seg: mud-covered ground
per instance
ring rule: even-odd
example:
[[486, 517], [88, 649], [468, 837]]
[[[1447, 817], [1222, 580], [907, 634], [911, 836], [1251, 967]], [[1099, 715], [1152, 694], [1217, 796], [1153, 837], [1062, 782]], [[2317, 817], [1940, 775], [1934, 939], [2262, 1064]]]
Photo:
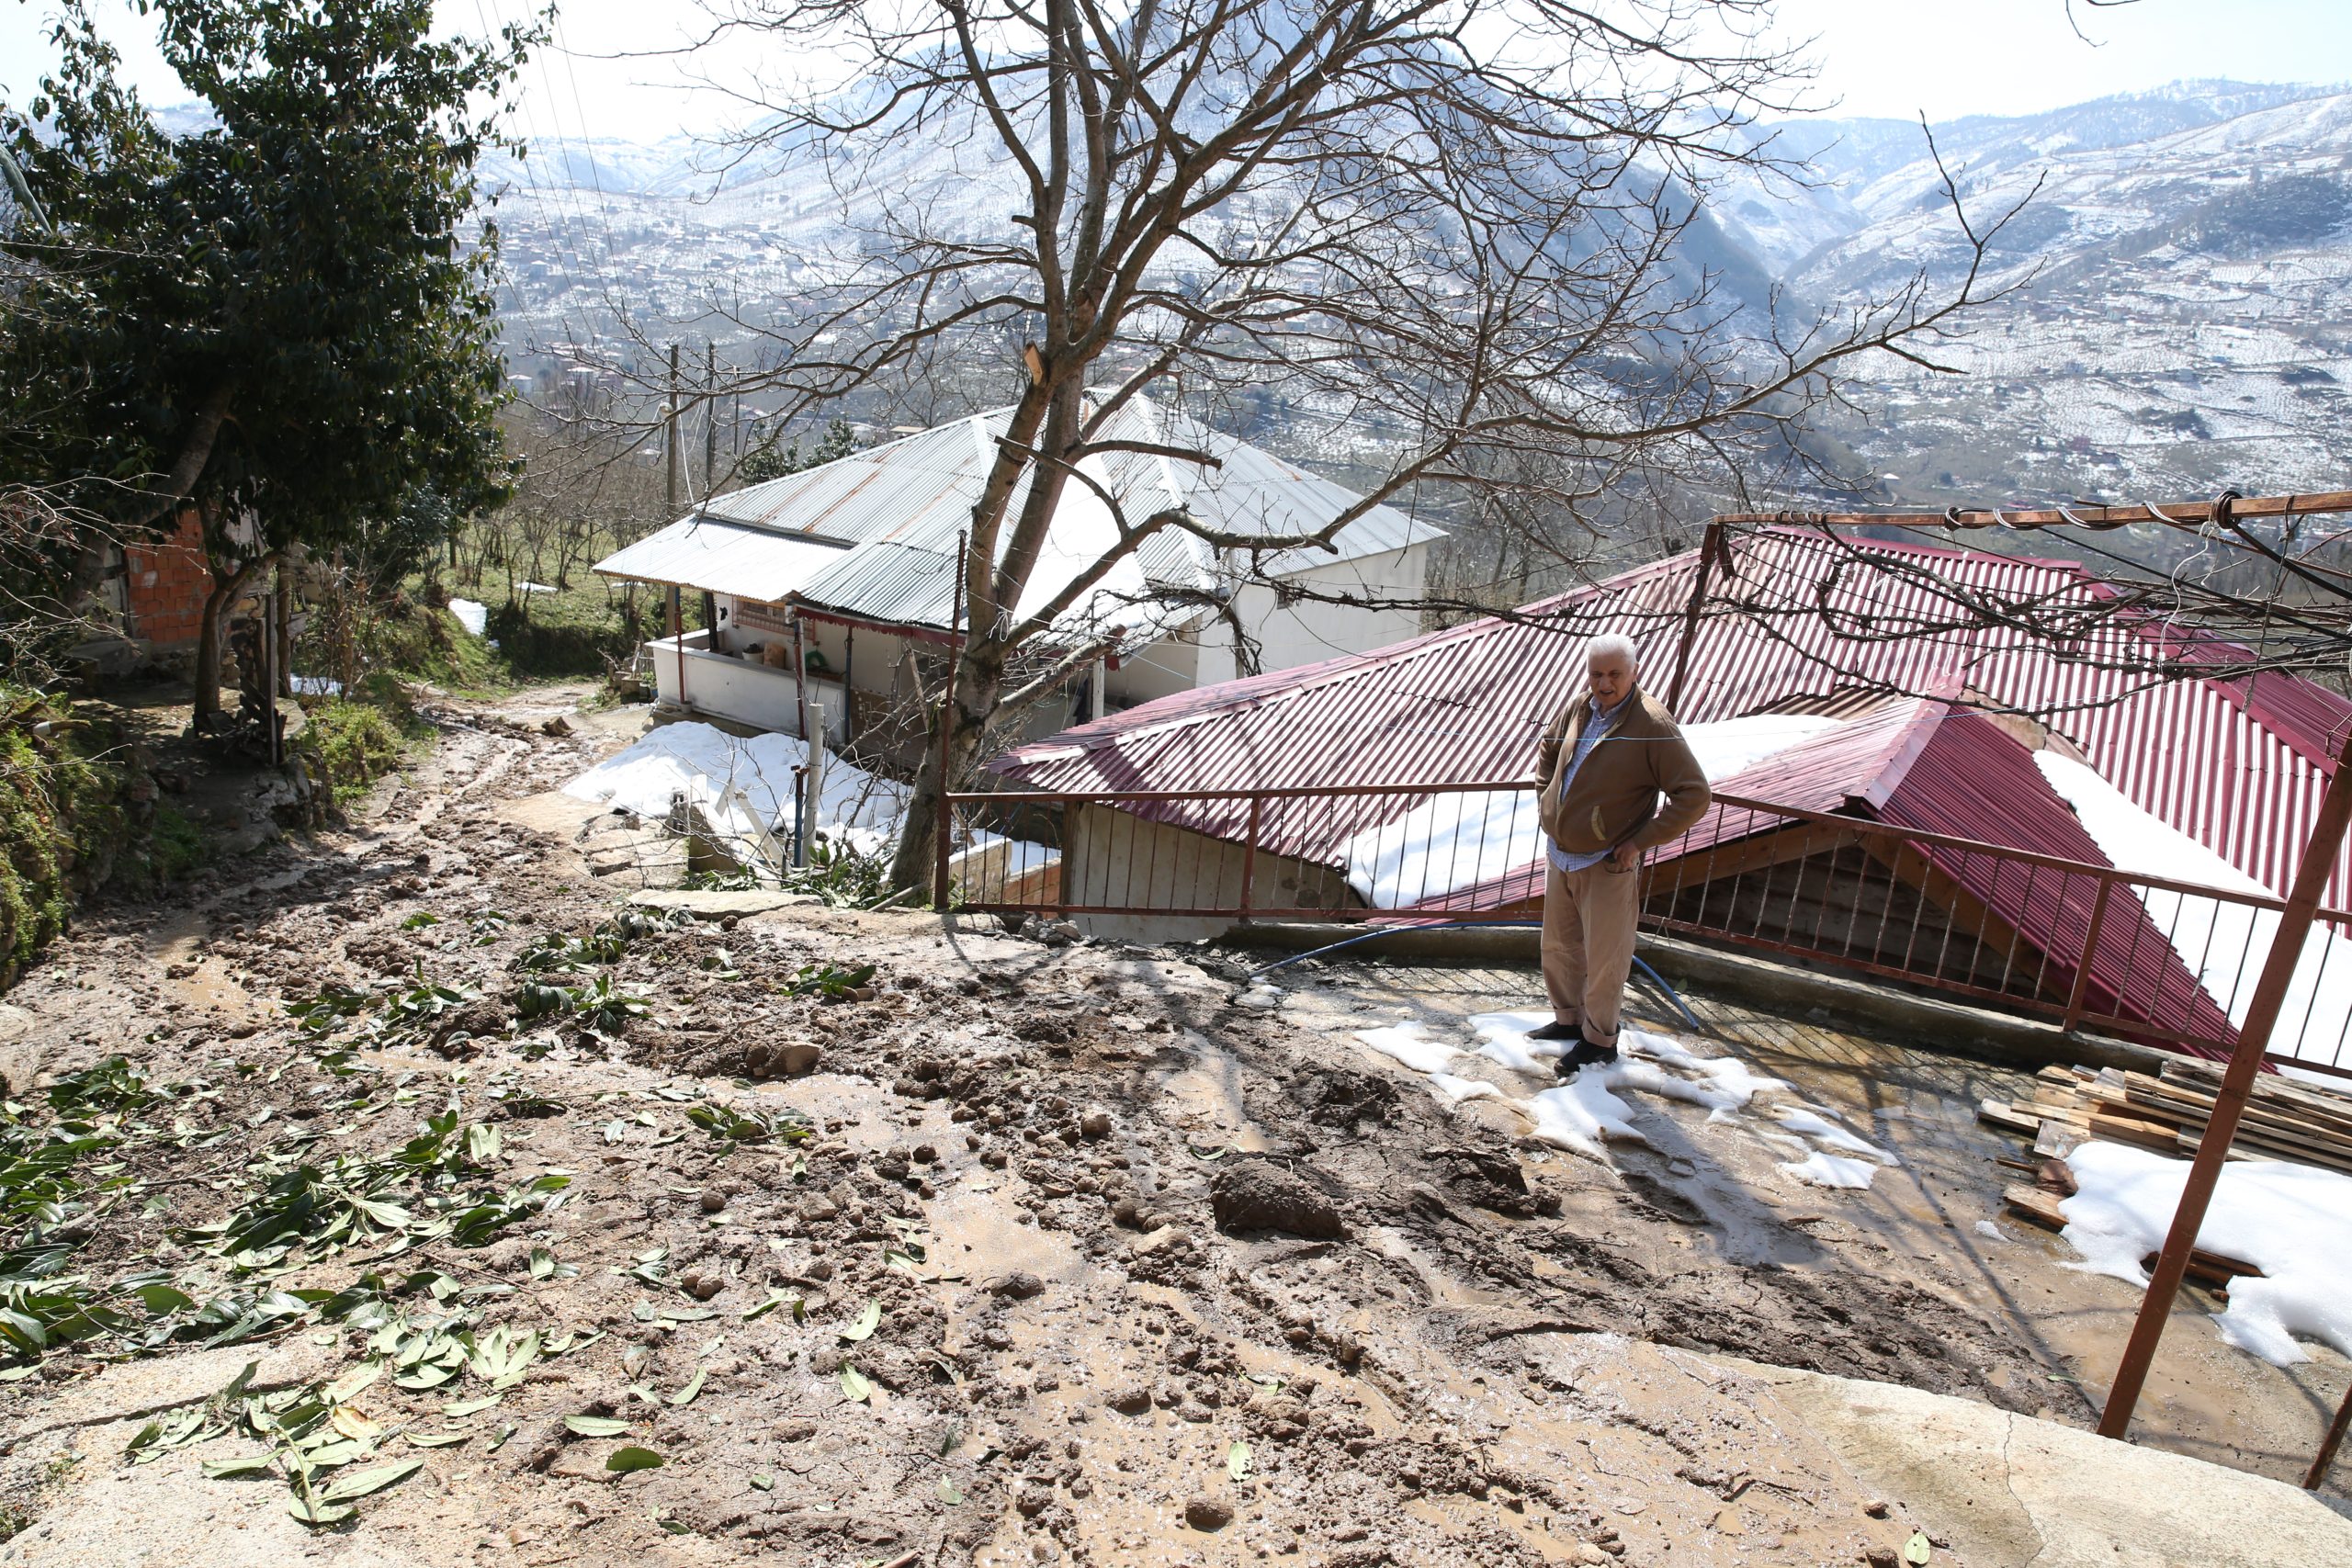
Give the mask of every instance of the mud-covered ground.
[[95, 910], [7, 998], [0, 1035], [18, 1156], [79, 1137], [62, 1208], [5, 1234], [51, 1248], [45, 1270], [98, 1293], [107, 1321], [50, 1323], [55, 1343], [0, 1373], [0, 1561], [33, 1562], [779, 1562], [853, 1565], [1284, 1562], [1358, 1565], [1888, 1562], [1923, 1520], [1867, 1492], [1762, 1389], [1705, 1358], [1715, 1351], [2075, 1415], [2045, 1354], [1964, 1294], [1825, 1222], [1838, 1194], [1743, 1216], [1741, 1247], [1693, 1244], [1714, 1221], [1669, 1179], [1531, 1145], [1489, 1100], [1453, 1111], [1335, 1029], [1248, 1005], [1221, 961], [945, 929], [934, 917], [822, 908], [620, 918], [626, 880], [592, 872], [579, 807], [548, 795], [614, 740], [592, 724], [545, 734], [570, 694], [440, 709], [441, 750], [348, 829], [274, 848], [213, 874], [171, 906]]

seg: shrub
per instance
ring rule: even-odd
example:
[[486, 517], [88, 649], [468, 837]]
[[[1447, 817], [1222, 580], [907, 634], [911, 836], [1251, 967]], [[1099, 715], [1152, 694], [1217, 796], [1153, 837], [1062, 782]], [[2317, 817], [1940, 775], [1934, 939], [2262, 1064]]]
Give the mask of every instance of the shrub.
[[[311, 711], [301, 744], [314, 755], [337, 800], [351, 799], [399, 765], [407, 754], [411, 742], [429, 728], [402, 702], [388, 703], [360, 695], [331, 699]], [[372, 675], [360, 690], [380, 695], [386, 678]]]

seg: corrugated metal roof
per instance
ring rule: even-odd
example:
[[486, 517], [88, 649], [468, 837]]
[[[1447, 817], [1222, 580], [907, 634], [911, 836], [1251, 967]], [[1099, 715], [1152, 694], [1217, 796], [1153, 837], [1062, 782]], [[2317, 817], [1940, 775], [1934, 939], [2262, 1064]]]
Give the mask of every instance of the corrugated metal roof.
[[608, 576], [733, 594], [759, 601], [780, 602], [803, 583], [841, 560], [846, 551], [837, 545], [787, 538], [730, 522], [696, 516], [680, 521], [627, 547], [596, 565], [595, 571]]
[[[1807, 811], [1849, 815], [2097, 865], [2112, 863], [2032, 761], [2031, 752], [1992, 720], [1932, 697], [1888, 704], [1717, 782], [1718, 792]], [[2119, 887], [2109, 899], [2090, 953], [2089, 1009], [2218, 1041], [2233, 1040], [2233, 1027], [2130, 889]], [[2036, 950], [2017, 960], [2014, 972], [2053, 996], [2070, 995], [2097, 894], [2093, 883], [1928, 843], [1921, 848], [1928, 860]], [[1691, 831], [1651, 852], [1652, 874], [1665, 881], [1675, 861], [1790, 825], [1785, 816], [1727, 807], [1710, 811]], [[1539, 861], [1410, 907], [1416, 916], [1532, 906], [1542, 897], [1545, 866]]]
[[[793, 575], [789, 588], [802, 604], [878, 620], [945, 628], [954, 614], [954, 552], [1012, 411], [1003, 408], [844, 457], [825, 465], [710, 499], [698, 515], [786, 542], [826, 541], [850, 548], [820, 576], [777, 568], [761, 580]], [[1115, 545], [1121, 517], [1130, 525], [1163, 512], [1182, 510], [1209, 531], [1271, 540], [1319, 533], [1362, 498], [1293, 464], [1208, 428], [1146, 397], [1120, 408], [1097, 438], [1108, 447], [1079, 464], [1086, 481], [1067, 487], [1046, 547], [1015, 613], [1027, 614], [1048, 603]], [[1331, 548], [1275, 549], [1253, 563], [1247, 550], [1219, 550], [1188, 531], [1165, 527], [1144, 541], [1067, 619], [1158, 631], [1172, 619], [1170, 608], [1150, 603], [1154, 589], [1212, 590], [1228, 587], [1241, 575], [1285, 577], [1309, 568], [1376, 556], [1442, 537], [1440, 530], [1388, 506], [1375, 506], [1335, 535]], [[670, 555], [631, 547], [598, 564], [601, 573], [671, 582], [636, 568], [648, 558], [675, 569]], [[1193, 463], [1163, 452], [1116, 449], [1121, 443], [1204, 453], [1212, 461]], [[1027, 491], [1026, 475], [1010, 503], [1016, 513]], [[726, 588], [767, 600], [786, 596]], [[684, 523], [652, 536], [669, 540]], [[1190, 605], [1175, 620], [1198, 615]]]
[[[2075, 565], [1777, 529], [1733, 537], [1731, 574], [1722, 575], [1690, 649], [1681, 716], [1690, 723], [1735, 717], [1859, 689], [1917, 694], [1964, 690], [2045, 720], [2138, 807], [2209, 846], [2267, 886], [2284, 893], [2325, 780], [2327, 737], [2352, 722], [2352, 705], [2306, 682], [2267, 673], [2256, 682], [2151, 678], [2097, 666], [2100, 657], [2126, 645], [2144, 659], [2150, 641], [2128, 626], [2109, 626], [2069, 660], [2022, 632], [1956, 613], [1947, 596], [1951, 583], [2054, 604], [2090, 601], [2113, 591]], [[1381, 649], [1179, 694], [1011, 751], [990, 766], [1029, 787], [1080, 791], [1453, 782], [1525, 776], [1543, 728], [1583, 682], [1582, 650], [1590, 637], [1614, 631], [1635, 640], [1655, 690], [1669, 681], [1698, 560], [1692, 551], [1531, 607], [1518, 619], [1479, 620]], [[1230, 807], [1176, 804], [1148, 814], [1212, 832]], [[1338, 843], [1300, 818], [1295, 829], [1303, 852]], [[2339, 863], [2333, 897], [2341, 901], [2347, 875]]]

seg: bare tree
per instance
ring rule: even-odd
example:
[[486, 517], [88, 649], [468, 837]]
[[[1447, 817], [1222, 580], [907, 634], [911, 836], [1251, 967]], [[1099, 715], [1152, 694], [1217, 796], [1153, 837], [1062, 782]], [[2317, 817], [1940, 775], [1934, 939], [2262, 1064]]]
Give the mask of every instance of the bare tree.
[[[903, 886], [923, 875], [936, 795], [970, 769], [1020, 649], [1042, 640], [1092, 658], [1091, 636], [1069, 628], [1118, 564], [1155, 533], [1184, 529], [1246, 568], [1262, 551], [1323, 546], [1376, 503], [1424, 484], [1503, 490], [1535, 473], [1557, 493], [1592, 494], [1662, 463], [1713, 463], [1832, 397], [1841, 361], [1884, 351], [1919, 361], [1981, 290], [1976, 268], [1939, 288], [1918, 274], [1866, 310], [1812, 314], [1769, 292], [1742, 297], [1687, 257], [1711, 180], [1776, 164], [1770, 140], [1751, 130], [1803, 78], [1790, 56], [1765, 42], [1762, 0], [1638, 0], [1598, 9], [1562, 0], [716, 0], [715, 46], [741, 28], [828, 40], [856, 64], [854, 90], [776, 100], [735, 152], [835, 178], [852, 241], [816, 268], [823, 287], [763, 313], [786, 368], [773, 380], [803, 408], [967, 355], [989, 355], [1013, 404], [972, 513], [962, 577], [965, 643], [941, 722], [948, 737], [919, 775], [893, 876]], [[1091, 456], [1151, 451], [1175, 464], [1214, 468], [1212, 452], [1123, 435], [1122, 412], [1147, 390], [1202, 412], [1265, 389], [1357, 434], [1381, 463], [1360, 503], [1307, 536], [1228, 536], [1176, 509], [1133, 516], [1102, 492], [1118, 527], [1111, 548], [1055, 584], [1035, 582], [1055, 509]], [[936, 148], [950, 167], [904, 189], [876, 186], [916, 146]], [[1960, 218], [1977, 255], [1992, 234]]]

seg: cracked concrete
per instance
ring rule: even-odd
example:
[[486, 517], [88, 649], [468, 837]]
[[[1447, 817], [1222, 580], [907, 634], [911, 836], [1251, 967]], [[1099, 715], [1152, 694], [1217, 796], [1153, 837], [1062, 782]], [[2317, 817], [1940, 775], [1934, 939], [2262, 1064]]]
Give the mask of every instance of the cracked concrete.
[[2352, 1524], [2298, 1487], [2176, 1454], [2108, 1440], [2088, 1432], [1917, 1389], [1712, 1357], [1712, 1364], [1768, 1385], [1774, 1398], [1832, 1449], [1859, 1479], [1880, 1490], [1900, 1514], [1924, 1520], [1973, 1568], [2206, 1568], [2259, 1562], [2269, 1568], [2335, 1568], [2352, 1555]]

